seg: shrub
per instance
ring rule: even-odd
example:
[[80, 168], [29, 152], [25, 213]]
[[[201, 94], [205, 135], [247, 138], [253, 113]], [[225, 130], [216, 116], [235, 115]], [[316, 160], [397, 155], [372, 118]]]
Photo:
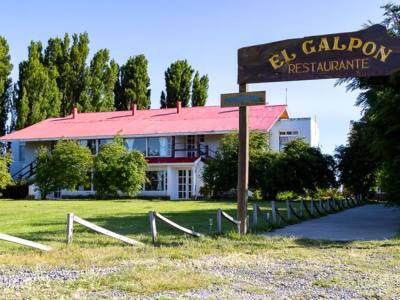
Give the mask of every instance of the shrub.
[[123, 144], [123, 140], [120, 136], [116, 136], [112, 143], [103, 145], [94, 160], [94, 182], [96, 189], [99, 198], [104, 198], [110, 196], [117, 196], [119, 191], [126, 194], [131, 197], [135, 196], [139, 192], [146, 181], [146, 175], [147, 163], [142, 153], [137, 151], [129, 152]]
[[0, 155], [0, 190], [4, 189], [5, 188], [13, 183], [13, 180], [9, 171], [9, 165], [11, 164], [12, 160], [10, 155], [8, 154], [3, 154], [5, 155]]

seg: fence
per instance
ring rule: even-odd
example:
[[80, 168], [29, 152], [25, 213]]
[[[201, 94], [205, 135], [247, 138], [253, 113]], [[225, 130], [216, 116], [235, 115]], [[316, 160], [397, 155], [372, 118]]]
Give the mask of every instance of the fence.
[[223, 218], [227, 220], [231, 223], [237, 226], [237, 229], [240, 234], [240, 227], [241, 221], [237, 220], [236, 220], [231, 216], [225, 212], [221, 209], [218, 209], [217, 212], [217, 231], [218, 233], [222, 233], [222, 220]]
[[94, 231], [102, 234], [119, 240], [125, 243], [136, 246], [139, 245], [143, 245], [143, 243], [137, 241], [121, 235], [101, 227], [94, 224], [76, 216], [72, 213], [67, 214], [67, 244], [68, 244], [72, 243], [73, 237], [73, 226], [74, 222], [75, 222]]
[[157, 241], [157, 234], [156, 219], [160, 220], [172, 227], [178, 230], [195, 237], [203, 237], [204, 235], [184, 227], [172, 221], [159, 213], [158, 213], [154, 211], [150, 211], [149, 213], [150, 225], [151, 232], [153, 244]]
[[38, 243], [27, 240], [9, 235], [1, 233], [0, 234], [0, 240], [2, 240], [13, 243], [29, 247], [47, 252], [54, 250], [51, 247]]

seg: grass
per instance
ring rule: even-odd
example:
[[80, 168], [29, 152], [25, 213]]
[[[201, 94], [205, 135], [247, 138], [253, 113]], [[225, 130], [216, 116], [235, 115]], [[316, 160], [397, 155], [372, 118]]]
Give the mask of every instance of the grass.
[[[207, 287], [214, 284], [230, 286], [230, 280], [207, 271], [204, 266], [215, 259], [223, 265], [243, 268], [257, 265], [257, 261], [289, 261], [302, 264], [301, 270], [280, 270], [276, 276], [298, 276], [331, 266], [334, 273], [330, 279], [315, 279], [312, 284], [321, 288], [336, 286], [358, 289], [365, 295], [374, 294], [369, 290], [363, 290], [364, 286], [382, 285], [380, 296], [396, 295], [400, 290], [393, 275], [398, 268], [400, 261], [400, 239], [371, 242], [338, 243], [280, 238], [266, 238], [251, 234], [240, 238], [234, 231], [234, 226], [224, 221], [223, 227], [227, 234], [220, 236], [214, 235], [216, 223], [216, 210], [220, 208], [232, 215], [236, 216], [236, 203], [226, 201], [194, 201], [128, 200], [99, 201], [95, 200], [31, 201], [1, 200], [0, 205], [0, 232], [9, 234], [50, 245], [56, 250], [48, 254], [0, 241], [0, 267], [15, 268], [25, 267], [35, 270], [44, 270], [62, 267], [77, 270], [87, 270], [94, 266], [103, 268], [119, 266], [115, 273], [102, 276], [89, 273], [76, 280], [65, 282], [35, 282], [18, 290], [6, 289], [0, 292], [0, 298], [42, 298], [44, 294], [48, 298], [92, 298], [111, 291], [120, 291], [131, 297], [142, 295], [151, 295], [167, 290], [182, 292], [189, 289]], [[73, 244], [67, 247], [65, 243], [66, 216], [69, 211], [98, 225], [145, 243], [145, 247], [133, 247], [116, 240], [94, 233], [79, 225], [75, 224]], [[157, 222], [159, 241], [155, 248], [151, 243], [148, 215], [149, 210], [156, 210], [179, 224], [206, 234], [204, 239], [192, 238], [173, 230], [161, 222]], [[246, 283], [242, 290], [260, 291], [264, 290]], [[352, 280], [351, 274], [365, 274], [360, 282]], [[268, 211], [267, 203], [260, 202], [262, 211]], [[210, 233], [209, 218], [213, 218], [213, 226]], [[264, 287], [266, 295], [271, 292], [271, 287]], [[268, 227], [259, 226], [258, 231]], [[348, 269], [342, 270], [343, 264]]]

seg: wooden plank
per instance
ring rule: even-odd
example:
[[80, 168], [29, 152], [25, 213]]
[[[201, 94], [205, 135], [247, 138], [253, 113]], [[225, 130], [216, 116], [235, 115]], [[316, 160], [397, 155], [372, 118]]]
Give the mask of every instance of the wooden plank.
[[29, 247], [41, 250], [47, 252], [54, 250], [51, 247], [38, 243], [27, 240], [9, 235], [1, 233], [0, 234], [0, 240], [2, 240], [13, 243]]
[[217, 212], [217, 231], [218, 233], [222, 233], [222, 209], [218, 209]]
[[[249, 139], [248, 116], [248, 106], [243, 106], [239, 108], [239, 148], [238, 171], [238, 190], [237, 194], [238, 198], [238, 205], [237, 218], [240, 222], [240, 227], [239, 234], [246, 234], [247, 230], [246, 225], [247, 212], [248, 198], [248, 187], [249, 165]], [[247, 85], [242, 83], [239, 87], [239, 92], [247, 92]]]
[[94, 224], [76, 216], [73, 217], [74, 222], [75, 222], [90, 229], [94, 231], [108, 236], [114, 238], [131, 245], [145, 245], [142, 243], [137, 241], [121, 235], [101, 227]]
[[67, 244], [68, 244], [72, 243], [73, 237], [73, 230], [74, 214], [72, 213], [68, 213], [67, 216], [67, 240], [66, 238]]
[[286, 200], [287, 217], [287, 220], [289, 221], [291, 220], [291, 216], [290, 201], [288, 200]]
[[272, 218], [272, 222], [274, 225], [277, 224], [277, 220], [276, 205], [275, 201], [272, 200], [271, 203]]
[[266, 101], [266, 95], [265, 91], [256, 91], [252, 92], [243, 92], [235, 93], [221, 94], [221, 101], [220, 106], [223, 107], [237, 107], [248, 106], [261, 105], [265, 105]]
[[153, 210], [149, 212], [150, 227], [152, 238], [153, 245], [157, 240], [157, 234], [156, 221]]
[[253, 203], [252, 220], [252, 226], [257, 226], [258, 220], [258, 212], [259, 208], [257, 204], [255, 203]]
[[204, 235], [200, 233], [194, 231], [184, 227], [174, 222], [163, 216], [159, 213], [155, 212], [153, 212], [155, 217], [161, 220], [166, 223], [172, 227], [185, 233], [196, 237], [203, 237]]

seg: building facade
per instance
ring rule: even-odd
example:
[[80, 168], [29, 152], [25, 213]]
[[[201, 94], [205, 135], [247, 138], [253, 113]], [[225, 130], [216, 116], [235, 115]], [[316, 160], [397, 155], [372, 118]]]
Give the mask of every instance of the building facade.
[[[147, 175], [150, 180], [143, 188], [139, 196], [162, 197], [173, 199], [189, 199], [201, 196], [202, 176], [204, 166], [215, 154], [224, 135], [238, 130], [238, 108], [221, 108], [216, 106], [183, 108], [178, 104], [177, 108], [142, 110], [137, 110], [134, 106], [131, 111], [88, 113], [78, 113], [75, 109], [71, 115], [61, 118], [51, 118], [1, 137], [0, 142], [9, 143], [12, 152], [13, 160], [10, 170], [15, 179], [32, 178], [35, 174], [35, 165], [38, 148], [42, 146], [52, 147], [59, 139], [77, 140], [80, 144], [89, 147], [93, 154], [97, 153], [103, 144], [110, 143], [116, 134], [123, 136], [126, 147], [130, 150], [137, 150], [143, 153], [148, 163]], [[282, 151], [286, 143], [296, 138], [302, 138], [312, 146], [318, 146], [318, 130], [316, 122], [310, 118], [289, 118], [286, 105], [267, 105], [249, 107], [249, 125], [250, 129], [269, 133], [269, 141], [272, 151]], [[63, 197], [87, 196], [95, 194], [93, 185], [79, 187], [76, 191], [60, 191]], [[41, 197], [38, 191], [33, 184], [29, 189], [31, 197]]]

